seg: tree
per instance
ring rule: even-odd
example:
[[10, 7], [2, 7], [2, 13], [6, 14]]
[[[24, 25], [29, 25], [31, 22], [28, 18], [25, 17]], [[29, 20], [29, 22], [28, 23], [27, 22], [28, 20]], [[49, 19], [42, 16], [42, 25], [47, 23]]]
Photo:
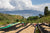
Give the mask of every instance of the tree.
[[44, 17], [44, 15], [40, 14], [39, 13], [40, 18]]
[[48, 11], [48, 16], [50, 16], [50, 11]]
[[10, 20], [6, 20], [7, 22], [8, 25], [10, 22]]
[[26, 19], [28, 20], [32, 20], [30, 21], [35, 20], [39, 19], [39, 17], [37, 16], [31, 16]]
[[35, 20], [39, 19], [39, 16], [34, 16], [33, 20], [34, 19]]
[[44, 10], [44, 15], [47, 16], [48, 14], [48, 7], [46, 6]]
[[16, 22], [19, 22], [19, 19], [16, 19]]

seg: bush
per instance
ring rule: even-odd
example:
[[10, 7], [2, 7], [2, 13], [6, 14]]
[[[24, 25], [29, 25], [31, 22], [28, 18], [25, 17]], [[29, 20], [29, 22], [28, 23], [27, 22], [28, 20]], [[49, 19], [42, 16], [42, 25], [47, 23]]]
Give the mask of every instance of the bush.
[[11, 23], [9, 22], [11, 21], [7, 20], [7, 24]]
[[16, 19], [16, 22], [19, 22], [19, 19]]
[[4, 20], [5, 19], [0, 16], [0, 21]]

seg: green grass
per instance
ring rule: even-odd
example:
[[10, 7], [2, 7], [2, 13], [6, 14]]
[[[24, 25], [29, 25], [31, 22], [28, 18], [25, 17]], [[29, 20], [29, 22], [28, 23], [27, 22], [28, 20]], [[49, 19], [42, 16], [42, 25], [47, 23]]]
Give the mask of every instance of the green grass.
[[38, 29], [37, 27], [35, 33], [40, 33], [40, 31]]
[[38, 22], [42, 23], [43, 22], [50, 23], [50, 16], [45, 16], [47, 17], [43, 17], [37, 20]]
[[9, 23], [13, 23], [17, 22], [16, 19], [21, 20], [19, 19], [23, 19], [23, 17], [19, 15], [14, 15], [4, 14], [0, 13], [0, 25], [9, 24]]

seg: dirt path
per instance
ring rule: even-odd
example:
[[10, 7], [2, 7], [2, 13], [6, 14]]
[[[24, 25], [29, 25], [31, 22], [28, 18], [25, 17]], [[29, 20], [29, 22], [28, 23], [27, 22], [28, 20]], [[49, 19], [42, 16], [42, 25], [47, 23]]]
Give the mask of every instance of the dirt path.
[[40, 25], [44, 28], [50, 28], [50, 27], [44, 25]]
[[[34, 27], [30, 24], [32, 23], [28, 23], [26, 26], [22, 27], [21, 28], [21, 24], [17, 25], [16, 27], [17, 29], [11, 31], [6, 32], [2, 31], [0, 31], [0, 33], [4, 33], [2, 32], [7, 33], [24, 33], [22, 32], [27, 33], [34, 33]], [[18, 27], [19, 28], [17, 28], [17, 27]]]
[[25, 29], [18, 33], [34, 33], [34, 29], [35, 29], [31, 24], [29, 27]]
[[[15, 33], [24, 28], [29, 25], [31, 24], [29, 22], [25, 27], [21, 27], [15, 30], [7, 32], [5, 33]], [[17, 27], [21, 26], [19, 25], [17, 26], [15, 27]]]
[[[16, 29], [8, 32], [5, 32], [5, 33], [16, 33], [17, 30], [18, 30], [18, 28], [20, 28], [21, 24], [20, 24], [16, 26]], [[18, 28], [17, 27], [18, 27]]]
[[50, 27], [44, 25], [40, 25], [45, 29], [43, 30], [50, 31]]
[[[0, 33], [15, 33], [15, 30], [11, 30], [13, 31], [4, 32], [6, 31], [0, 31]], [[16, 30], [22, 25], [20, 24], [16, 26]], [[11, 29], [12, 29], [12, 28], [11, 27]]]
[[0, 31], [0, 33], [4, 33], [4, 31]]

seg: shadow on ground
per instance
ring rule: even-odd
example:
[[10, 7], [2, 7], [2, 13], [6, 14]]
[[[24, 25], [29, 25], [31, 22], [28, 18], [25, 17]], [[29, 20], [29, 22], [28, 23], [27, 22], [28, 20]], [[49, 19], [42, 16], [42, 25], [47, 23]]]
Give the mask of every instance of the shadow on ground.
[[0, 30], [0, 31], [4, 31], [7, 32], [15, 30], [20, 28], [22, 26], [16, 27], [16, 26], [20, 24], [17, 24], [17, 25], [4, 29]]
[[27, 28], [31, 25], [31, 24], [25, 27], [26, 28], [21, 29], [17, 32], [15, 33], [18, 33]]
[[[40, 24], [39, 26], [41, 29], [43, 33], [50, 33], [50, 31], [44, 30], [46, 28], [43, 28]], [[49, 28], [48, 27], [48, 29], [49, 29]]]

